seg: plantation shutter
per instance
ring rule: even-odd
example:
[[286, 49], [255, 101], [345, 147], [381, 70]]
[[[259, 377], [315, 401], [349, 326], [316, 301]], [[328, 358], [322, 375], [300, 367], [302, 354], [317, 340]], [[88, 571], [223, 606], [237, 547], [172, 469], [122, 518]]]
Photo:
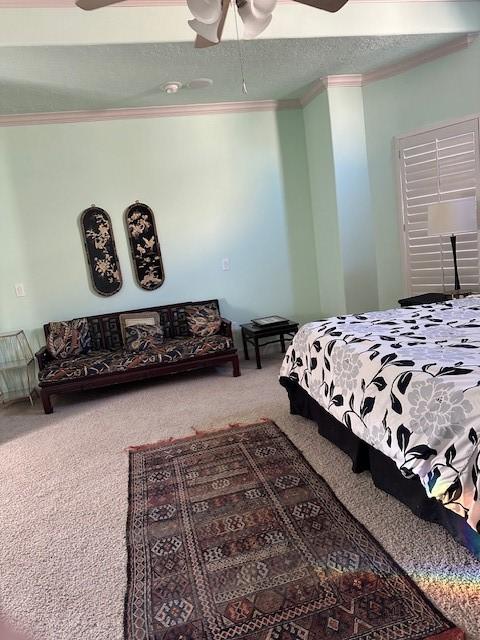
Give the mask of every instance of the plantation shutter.
[[[429, 236], [427, 226], [427, 208], [430, 203], [480, 195], [479, 132], [479, 120], [476, 118], [399, 139], [399, 153], [402, 205], [407, 277], [408, 284], [411, 295], [429, 292], [440, 292], [454, 289], [453, 260], [449, 236]], [[479, 245], [477, 232], [457, 234], [457, 260], [461, 285], [464, 290], [480, 291]]]

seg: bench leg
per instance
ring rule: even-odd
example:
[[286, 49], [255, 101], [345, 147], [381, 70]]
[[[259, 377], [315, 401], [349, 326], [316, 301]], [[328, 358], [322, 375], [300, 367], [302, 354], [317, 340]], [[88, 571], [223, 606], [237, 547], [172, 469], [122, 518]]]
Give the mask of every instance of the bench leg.
[[233, 377], [237, 377], [241, 376], [240, 366], [239, 361], [238, 355], [236, 355], [232, 358], [233, 376]]
[[45, 389], [41, 389], [40, 391], [40, 395], [43, 406], [44, 412], [45, 414], [49, 414], [53, 413], [53, 407], [51, 401], [51, 397], [50, 393], [46, 390]]

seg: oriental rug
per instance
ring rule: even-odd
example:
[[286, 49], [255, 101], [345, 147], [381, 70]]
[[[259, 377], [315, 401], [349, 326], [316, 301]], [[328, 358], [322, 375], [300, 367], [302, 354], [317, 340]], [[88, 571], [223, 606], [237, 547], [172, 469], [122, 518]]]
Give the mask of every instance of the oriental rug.
[[133, 448], [130, 454], [129, 512], [127, 525], [128, 581], [125, 608], [125, 640], [333, 640], [419, 640], [425, 638], [440, 640], [463, 640], [463, 632], [446, 620], [372, 536], [342, 504], [281, 430], [269, 420], [253, 424], [205, 433], [190, 438]]

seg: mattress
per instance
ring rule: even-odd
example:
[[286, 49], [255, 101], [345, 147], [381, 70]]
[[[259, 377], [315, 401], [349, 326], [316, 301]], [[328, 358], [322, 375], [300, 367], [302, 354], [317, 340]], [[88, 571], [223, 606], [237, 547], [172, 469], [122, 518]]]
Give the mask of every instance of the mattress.
[[304, 325], [296, 335], [285, 356], [279, 376], [289, 378], [298, 384], [320, 405], [356, 435], [392, 459], [405, 477], [418, 476], [428, 496], [441, 501], [444, 506], [463, 517], [474, 530], [480, 532], [480, 298], [472, 296], [461, 300], [363, 314], [340, 316]]

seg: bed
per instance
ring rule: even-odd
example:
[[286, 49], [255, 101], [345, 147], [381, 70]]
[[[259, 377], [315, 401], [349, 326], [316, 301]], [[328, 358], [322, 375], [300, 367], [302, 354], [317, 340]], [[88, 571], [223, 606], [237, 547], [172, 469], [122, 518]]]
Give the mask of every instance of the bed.
[[460, 542], [480, 558], [480, 297], [473, 296], [443, 303], [336, 317], [304, 325], [296, 335], [285, 356], [280, 373], [280, 382], [288, 390], [292, 412], [316, 420], [320, 432], [351, 456], [355, 471], [370, 470], [375, 483], [407, 504], [420, 517], [441, 523]]

